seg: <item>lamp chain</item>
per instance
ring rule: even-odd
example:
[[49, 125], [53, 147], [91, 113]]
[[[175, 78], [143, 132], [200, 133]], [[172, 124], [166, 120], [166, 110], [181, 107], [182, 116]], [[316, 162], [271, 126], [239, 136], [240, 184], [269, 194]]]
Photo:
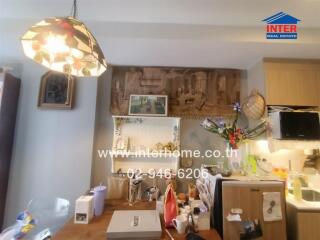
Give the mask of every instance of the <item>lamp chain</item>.
[[71, 14], [73, 18], [77, 18], [77, 0], [74, 0], [73, 3], [71, 11]]

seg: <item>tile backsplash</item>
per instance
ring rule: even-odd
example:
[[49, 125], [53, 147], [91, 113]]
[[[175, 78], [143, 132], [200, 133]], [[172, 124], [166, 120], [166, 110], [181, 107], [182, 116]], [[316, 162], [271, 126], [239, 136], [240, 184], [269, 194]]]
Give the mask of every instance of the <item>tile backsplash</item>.
[[301, 171], [302, 169], [307, 156], [306, 155], [304, 151], [305, 150], [293, 149], [282, 149], [275, 152], [270, 152], [268, 146], [268, 141], [266, 140], [259, 140], [255, 141], [250, 141], [248, 144], [248, 154], [251, 154], [259, 156], [260, 158], [264, 158], [274, 166], [272, 167], [280, 167], [289, 169], [289, 163], [291, 160], [291, 164], [292, 170], [297, 171]]

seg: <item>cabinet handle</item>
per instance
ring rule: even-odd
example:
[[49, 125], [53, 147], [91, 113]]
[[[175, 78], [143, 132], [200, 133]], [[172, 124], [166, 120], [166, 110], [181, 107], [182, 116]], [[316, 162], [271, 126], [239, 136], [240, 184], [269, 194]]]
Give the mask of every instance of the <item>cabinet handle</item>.
[[256, 188], [251, 188], [251, 191], [254, 192], [259, 192], [260, 190]]

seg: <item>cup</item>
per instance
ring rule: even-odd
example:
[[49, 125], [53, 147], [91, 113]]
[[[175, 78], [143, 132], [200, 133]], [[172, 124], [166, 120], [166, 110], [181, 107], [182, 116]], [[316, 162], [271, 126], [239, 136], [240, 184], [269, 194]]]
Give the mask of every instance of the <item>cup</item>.
[[98, 186], [94, 188], [94, 214], [95, 216], [99, 216], [102, 215], [104, 208], [105, 199], [106, 195], [106, 186]]
[[174, 219], [172, 221], [173, 225], [176, 229], [179, 234], [184, 234], [188, 225], [188, 223], [187, 219], [185, 215], [179, 215]]

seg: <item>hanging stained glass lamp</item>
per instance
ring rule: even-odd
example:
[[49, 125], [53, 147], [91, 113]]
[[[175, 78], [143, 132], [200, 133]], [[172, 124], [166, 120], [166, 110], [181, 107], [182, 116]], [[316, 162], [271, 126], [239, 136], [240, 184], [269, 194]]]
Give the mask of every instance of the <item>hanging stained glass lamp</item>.
[[76, 1], [74, 1], [73, 10], [73, 17], [55, 17], [45, 19], [31, 27], [28, 30], [23, 36], [21, 40], [25, 55], [40, 64], [52, 70], [80, 77], [87, 76], [100, 76], [106, 69], [107, 65], [102, 51], [96, 39], [85, 25], [80, 21], [75, 18], [76, 14]]

